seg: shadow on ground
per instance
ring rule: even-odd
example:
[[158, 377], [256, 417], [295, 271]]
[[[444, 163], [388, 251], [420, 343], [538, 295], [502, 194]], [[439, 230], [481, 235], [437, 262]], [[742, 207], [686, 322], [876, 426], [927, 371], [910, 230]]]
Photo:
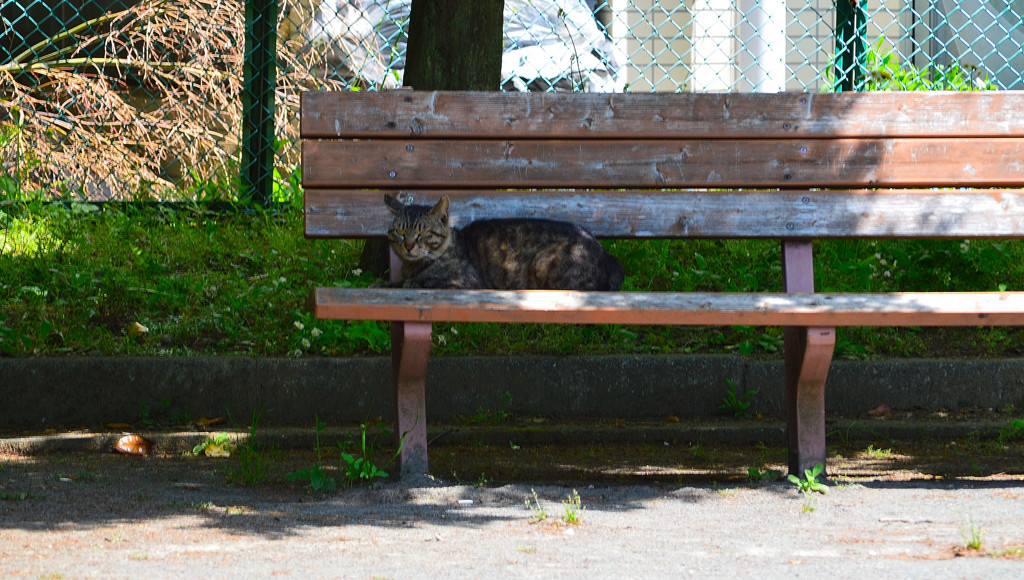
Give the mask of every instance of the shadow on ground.
[[[795, 485], [785, 479], [786, 461], [782, 422], [775, 420], [699, 424], [600, 422], [557, 423], [527, 419], [491, 425], [439, 425], [431, 428], [431, 476], [398, 483], [380, 479], [372, 485], [344, 486], [340, 444], [356, 439], [357, 427], [330, 430], [274, 429], [259, 434], [266, 473], [255, 486], [238, 485], [246, 431], [228, 431], [236, 447], [233, 457], [222, 458], [192, 455], [192, 448], [211, 434], [198, 432], [146, 432], [158, 444], [150, 456], [124, 456], [111, 451], [119, 433], [57, 432], [2, 439], [0, 448], [0, 529], [42, 530], [110, 527], [133, 521], [190, 516], [204, 520], [201, 525], [232, 533], [282, 537], [311, 526], [373, 525], [387, 527], [415, 526], [422, 521], [472, 528], [509, 517], [501, 512], [459, 511], [462, 505], [524, 505], [524, 489], [543, 486], [539, 499], [559, 504], [573, 488], [581, 491], [588, 505], [607, 510], [629, 510], [668, 493], [683, 501], [702, 502], [711, 491], [756, 488], [796, 498]], [[1012, 488], [1016, 494], [1024, 484], [1024, 443], [1006, 437], [1005, 420], [977, 418], [976, 422], [922, 421], [893, 422], [853, 420], [836, 422], [829, 439], [828, 477], [831, 484], [889, 488]], [[292, 481], [287, 475], [317, 466], [338, 484], [334, 489], [312, 491], [309, 478]], [[383, 443], [371, 459], [385, 468], [393, 450]], [[613, 488], [630, 488], [629, 494], [607, 492]]]

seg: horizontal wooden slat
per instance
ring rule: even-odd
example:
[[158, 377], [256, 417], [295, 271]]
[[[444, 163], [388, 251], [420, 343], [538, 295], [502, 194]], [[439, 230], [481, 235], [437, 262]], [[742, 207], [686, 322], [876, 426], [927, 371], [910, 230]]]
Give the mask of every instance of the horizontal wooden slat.
[[303, 182], [306, 187], [568, 188], [813, 187], [1024, 187], [1024, 139], [958, 139], [860, 140], [771, 140], [521, 141], [488, 140], [474, 141], [419, 140], [305, 141], [303, 149]]
[[438, 92], [401, 90], [380, 92], [305, 92], [302, 96], [301, 134], [305, 138], [365, 137], [378, 136], [435, 138], [440, 136], [534, 138], [566, 137], [669, 138], [824, 136], [835, 137], [952, 136], [1024, 136], [1024, 91], [1004, 91], [948, 93], [932, 92], [729, 94], [649, 94]]
[[[1024, 190], [981, 190], [803, 191], [652, 192], [644, 191], [544, 191], [521, 192], [405, 191], [399, 195], [412, 196], [415, 203], [434, 204], [443, 194], [451, 197], [451, 222], [458, 227], [479, 219], [513, 217], [544, 218], [580, 223], [600, 237], [623, 238], [639, 237], [736, 238], [964, 238], [981, 237], [1024, 238]], [[383, 237], [393, 216], [383, 203], [384, 191], [305, 190], [305, 232], [308, 237]]]
[[316, 318], [436, 322], [517, 322], [540, 323], [674, 325], [905, 326], [961, 326], [1024, 325], [1024, 292], [980, 293], [824, 294], [662, 293], [620, 293], [549, 291], [483, 291], [317, 288], [310, 297], [310, 307]]

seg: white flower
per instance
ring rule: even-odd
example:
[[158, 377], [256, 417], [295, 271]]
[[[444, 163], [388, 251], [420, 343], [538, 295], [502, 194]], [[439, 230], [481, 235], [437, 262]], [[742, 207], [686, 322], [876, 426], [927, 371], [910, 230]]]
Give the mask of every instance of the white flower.
[[350, 272], [355, 276], [360, 276], [363, 272], [363, 270], [359, 268], [355, 268], [357, 269], [354, 269]]
[[322, 330], [321, 332], [318, 328], [314, 327], [311, 331], [311, 335], [315, 338], [316, 338], [322, 335]]
[[294, 325], [298, 330], [303, 330], [304, 328], [304, 324], [300, 321], [296, 321], [295, 320]]
[[437, 340], [439, 345], [446, 345], [447, 341], [446, 336], [442, 334], [437, 336]]
[[883, 272], [884, 277], [891, 277], [891, 272], [888, 270], [887, 270]]
[[455, 327], [451, 327], [450, 330], [452, 334], [457, 335], [458, 335], [458, 331]]
[[301, 343], [303, 347], [308, 349], [311, 345], [310, 341], [308, 339], [304, 338], [303, 338], [301, 342]]

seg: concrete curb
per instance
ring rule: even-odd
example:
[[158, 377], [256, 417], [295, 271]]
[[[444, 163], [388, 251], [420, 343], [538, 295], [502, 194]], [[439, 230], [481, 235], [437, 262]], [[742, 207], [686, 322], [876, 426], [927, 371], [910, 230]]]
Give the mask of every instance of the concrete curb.
[[[172, 422], [172, 418], [232, 416], [237, 424], [247, 424], [255, 413], [261, 413], [261, 426], [311, 426], [314, 416], [332, 426], [392, 415], [389, 358], [301, 359], [226, 357], [159, 358], [155, 357], [0, 358], [0, 396], [5, 403], [0, 414], [0, 429], [98, 426], [114, 422], [134, 423], [142, 419]], [[536, 357], [432, 358], [428, 379], [428, 417], [433, 421], [447, 421], [457, 417], [505, 410], [516, 415], [569, 419], [589, 418], [662, 419], [671, 415], [685, 420], [721, 416], [719, 407], [731, 379], [740, 393], [753, 390], [751, 410], [770, 416], [784, 415], [783, 363], [730, 356], [668, 356]], [[826, 401], [828, 413], [856, 416], [883, 402], [896, 410], [1024, 407], [1024, 359], [985, 360], [835, 361], [830, 374]]]

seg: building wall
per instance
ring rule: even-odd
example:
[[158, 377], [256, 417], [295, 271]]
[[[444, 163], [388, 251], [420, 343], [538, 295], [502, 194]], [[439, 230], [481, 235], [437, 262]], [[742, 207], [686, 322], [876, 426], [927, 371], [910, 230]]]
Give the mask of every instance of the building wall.
[[[744, 48], [752, 33], [743, 14], [750, 14], [751, 4], [785, 2], [785, 18], [782, 45], [785, 67], [783, 85], [785, 90], [820, 90], [824, 73], [834, 57], [835, 0], [609, 0], [614, 16], [611, 33], [630, 60], [626, 74], [629, 90], [636, 92], [657, 91], [748, 91], [753, 88], [746, 78], [751, 70], [751, 57]], [[895, 48], [909, 57], [927, 57], [926, 31], [919, 24], [919, 13], [928, 11], [928, 0], [869, 0], [867, 10], [870, 15], [866, 41], [872, 46], [882, 37], [884, 50]], [[915, 13], [913, 5], [915, 1], [926, 5]]]

